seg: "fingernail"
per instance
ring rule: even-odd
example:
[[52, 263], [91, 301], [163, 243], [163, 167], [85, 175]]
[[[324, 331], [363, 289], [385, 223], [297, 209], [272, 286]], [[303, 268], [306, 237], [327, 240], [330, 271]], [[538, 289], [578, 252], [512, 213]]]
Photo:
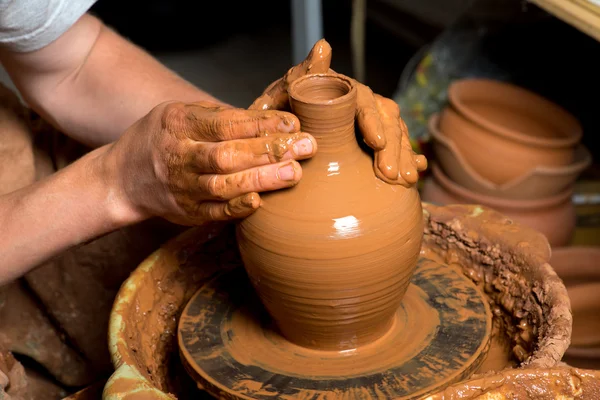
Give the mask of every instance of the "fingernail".
[[289, 181], [293, 181], [295, 177], [296, 173], [294, 166], [292, 163], [288, 163], [281, 167], [277, 170], [277, 178], [280, 180]]
[[307, 156], [312, 154], [313, 152], [313, 144], [311, 140], [307, 138], [303, 138], [293, 144], [293, 151], [295, 155], [300, 156]]
[[278, 128], [280, 132], [294, 132], [296, 129], [296, 122], [294, 118], [290, 116], [282, 116]]

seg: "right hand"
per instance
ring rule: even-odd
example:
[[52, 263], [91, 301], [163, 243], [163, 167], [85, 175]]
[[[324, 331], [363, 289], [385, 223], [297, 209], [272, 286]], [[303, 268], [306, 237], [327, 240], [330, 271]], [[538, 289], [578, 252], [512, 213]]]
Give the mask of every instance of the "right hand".
[[298, 160], [309, 158], [316, 153], [316, 141], [312, 136], [299, 132], [300, 123], [294, 115], [283, 111], [238, 109], [207, 102], [189, 104], [170, 102], [158, 106], [128, 129], [118, 141], [110, 145], [106, 154], [108, 165], [116, 169], [117, 195], [124, 200], [128, 211], [136, 215], [136, 220], [157, 216], [182, 225], [197, 225], [210, 221], [243, 218], [253, 213], [260, 205], [259, 192], [270, 191], [294, 186], [300, 180], [302, 173]]

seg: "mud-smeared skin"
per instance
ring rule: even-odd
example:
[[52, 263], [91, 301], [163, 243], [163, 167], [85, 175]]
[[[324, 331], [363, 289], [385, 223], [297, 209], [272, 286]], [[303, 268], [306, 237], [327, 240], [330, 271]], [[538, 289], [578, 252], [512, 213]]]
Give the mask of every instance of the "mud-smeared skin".
[[317, 141], [318, 150], [316, 155], [302, 164], [303, 178], [295, 187], [287, 190], [263, 194], [261, 208], [239, 224], [238, 240], [243, 260], [252, 282], [269, 312], [277, 322], [285, 337], [300, 345], [320, 349], [352, 349], [375, 340], [387, 331], [407, 287], [418, 257], [422, 235], [422, 212], [418, 192], [414, 186], [408, 188], [383, 182], [373, 173], [371, 157], [358, 146], [354, 129], [357, 89], [353, 82], [336, 74], [306, 75], [294, 81], [289, 88], [292, 112], [299, 118], [303, 131], [311, 134]]
[[[427, 168], [427, 159], [422, 155], [415, 154], [411, 146], [407, 128], [400, 116], [399, 106], [392, 100], [373, 93], [369, 87], [351, 78], [338, 74], [343, 78], [351, 80], [357, 91], [357, 97], [356, 120], [364, 142], [375, 151], [374, 171], [379, 178], [388, 183], [402, 185], [409, 187], [417, 182], [419, 173]], [[265, 110], [272, 109], [289, 109], [288, 87], [297, 79], [309, 74], [336, 73], [330, 67], [332, 56], [331, 45], [322, 39], [316, 42], [306, 59], [300, 64], [292, 68], [280, 79], [274, 82], [264, 91], [263, 95], [253, 102], [249, 109]]]
[[[301, 178], [301, 171], [296, 160], [310, 157], [315, 149], [309, 145], [312, 139], [308, 135], [301, 133], [297, 118], [289, 113], [273, 110], [247, 110], [223, 106], [208, 102], [189, 103], [170, 102], [159, 105], [129, 128], [118, 141], [114, 143], [106, 154], [106, 162], [115, 164], [122, 173], [119, 177], [124, 196], [133, 209], [143, 217], [160, 216], [174, 223], [185, 225], [197, 225], [208, 221], [244, 218], [260, 206], [259, 192], [291, 187]], [[138, 139], [141, 131], [149, 138], [141, 145]], [[302, 148], [308, 153], [299, 153]]]
[[[535, 308], [540, 312], [540, 318], [531, 318], [531, 328], [537, 335], [524, 335], [518, 340], [521, 347], [532, 349], [531, 355], [522, 366], [529, 368], [549, 368], [560, 367], [557, 362], [562, 356], [570, 340], [570, 311], [565, 289], [546, 263], [550, 253], [547, 241], [538, 234], [516, 223], [511, 224], [500, 214], [475, 206], [435, 207], [424, 203], [426, 225], [423, 250], [434, 253], [453, 264], [462, 261], [470, 267], [460, 270], [476, 282], [489, 282], [497, 282], [501, 289], [504, 285], [515, 285], [514, 292], [497, 291], [493, 285], [485, 285], [492, 310], [496, 312], [496, 321], [505, 324], [500, 328], [514, 349], [521, 315], [529, 315], [526, 309]], [[153, 399], [166, 400], [164, 393], [172, 392], [182, 399], [203, 394], [192, 391], [179, 392], [174, 377], [183, 375], [171, 364], [179, 362], [173, 343], [178, 315], [191, 295], [215, 272], [228, 269], [232, 264], [232, 242], [218, 238], [218, 247], [215, 243], [203, 244], [219, 232], [204, 227], [192, 229], [163, 247], [136, 270], [120, 292], [111, 318], [113, 322], [123, 318], [123, 324], [117, 324], [119, 331], [111, 331], [111, 350], [114, 366], [128, 365], [143, 377], [134, 384], [135, 388], [144, 388], [143, 392], [118, 392], [107, 386], [105, 394], [116, 393], [125, 399]], [[590, 377], [582, 380], [583, 388], [594, 383]], [[576, 370], [576, 374], [589, 377], [590, 371]], [[477, 396], [466, 396], [448, 399], [476, 399]], [[521, 364], [510, 350], [506, 355]], [[511, 304], [511, 312], [505, 311], [503, 304]], [[519, 238], [524, 238], [523, 242], [513, 239], [515, 232]], [[526, 302], [519, 299], [532, 297], [536, 298]], [[528, 285], [534, 286], [535, 291], [527, 290]], [[509, 369], [498, 374], [506, 374], [513, 370]]]

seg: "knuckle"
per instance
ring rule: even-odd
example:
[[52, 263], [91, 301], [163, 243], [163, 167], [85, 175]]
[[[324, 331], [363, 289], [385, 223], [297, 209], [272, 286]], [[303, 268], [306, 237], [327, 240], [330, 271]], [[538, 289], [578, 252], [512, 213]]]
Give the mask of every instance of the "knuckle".
[[252, 176], [251, 181], [254, 183], [255, 189], [259, 191], [262, 190], [268, 189], [269, 186], [268, 181], [269, 181], [266, 176], [265, 173], [263, 173], [261, 169], [257, 169], [255, 170], [247, 173], [252, 174]]
[[225, 173], [229, 171], [233, 170], [234, 166], [235, 154], [236, 153], [234, 149], [232, 149], [230, 144], [224, 144], [213, 148], [210, 152], [208, 160], [210, 168], [217, 173]]
[[209, 178], [207, 185], [207, 191], [210, 196], [216, 199], [221, 200], [226, 200], [227, 184], [225, 180], [221, 177], [217, 175], [214, 175]]
[[221, 220], [222, 218], [222, 214], [220, 213], [219, 206], [212, 204], [214, 205], [207, 206], [206, 209], [207, 218], [213, 221]]
[[393, 117], [399, 117], [400, 113], [400, 110], [398, 104], [394, 101], [388, 98], [383, 98], [382, 101], [385, 108], [388, 113]]
[[166, 105], [162, 111], [161, 118], [161, 123], [162, 127], [168, 129], [174, 127], [180, 127], [183, 123], [185, 121], [186, 111], [183, 103], [179, 102], [174, 102]]

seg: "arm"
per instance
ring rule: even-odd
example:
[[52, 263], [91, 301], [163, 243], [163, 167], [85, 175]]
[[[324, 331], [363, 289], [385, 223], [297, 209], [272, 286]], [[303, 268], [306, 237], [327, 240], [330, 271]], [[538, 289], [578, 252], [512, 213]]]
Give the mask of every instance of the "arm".
[[108, 28], [96, 18], [90, 15], [85, 15], [58, 39], [42, 49], [28, 53], [18, 53], [0, 49], [0, 59], [23, 97], [33, 109], [63, 132], [77, 140], [94, 147], [115, 141], [126, 129], [160, 103], [170, 100], [189, 102], [204, 101], [220, 102], [176, 75], [144, 51]]
[[39, 182], [0, 197], [0, 225], [2, 229], [0, 236], [0, 252], [2, 261], [0, 265], [0, 285], [25, 274], [28, 270], [74, 245], [83, 243], [93, 238], [118, 228], [133, 220], [131, 212], [123, 207], [124, 203], [113, 192], [110, 184], [112, 171], [99, 161], [105, 150], [100, 148], [90, 153], [68, 167]]
[[0, 50], [1, 61], [31, 107], [71, 137], [98, 148], [52, 176], [22, 189], [0, 196], [0, 285], [24, 274], [34, 267], [65, 250], [117, 229], [154, 216], [162, 217], [179, 224], [196, 225], [209, 221], [239, 219], [251, 214], [261, 204], [257, 193], [292, 186], [301, 178], [300, 166], [295, 160], [310, 157], [316, 149], [310, 136], [299, 132], [299, 123], [293, 115], [276, 111], [248, 111], [227, 106], [178, 77], [147, 54], [106, 28], [94, 17], [84, 16], [68, 31], [48, 46], [30, 53], [18, 53]]

